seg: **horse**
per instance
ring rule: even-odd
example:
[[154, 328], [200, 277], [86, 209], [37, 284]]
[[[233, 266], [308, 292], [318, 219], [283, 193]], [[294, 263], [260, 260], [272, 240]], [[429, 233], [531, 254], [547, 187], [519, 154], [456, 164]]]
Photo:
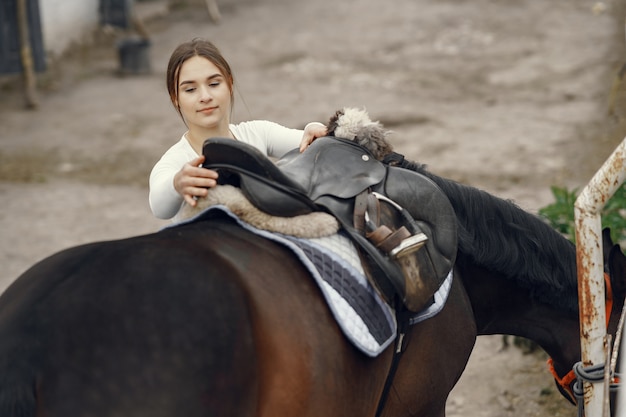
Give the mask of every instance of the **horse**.
[[[22, 275], [0, 296], [0, 416], [145, 416], [318, 416], [373, 415], [393, 356], [392, 347], [373, 360], [359, 352], [342, 335], [305, 268], [286, 248], [256, 236], [227, 220], [218, 218], [128, 239], [95, 243], [68, 249], [38, 263]], [[408, 364], [400, 369], [384, 415], [412, 414], [443, 416], [445, 400], [465, 366], [475, 339], [475, 328], [470, 304], [459, 280], [455, 281], [446, 306], [437, 316], [412, 329], [403, 359]]]
[[[478, 335], [500, 333], [525, 336], [539, 343], [553, 359], [556, 375], [565, 375], [580, 358], [574, 246], [539, 218], [500, 198], [430, 173], [417, 163], [405, 167], [425, 175], [438, 185], [453, 205], [459, 229], [459, 242], [451, 290], [444, 308], [434, 317], [405, 329], [404, 340], [374, 357], [365, 356], [346, 340], [303, 264], [282, 245], [249, 232], [222, 215], [127, 239], [98, 242], [67, 249], [44, 259], [22, 274], [0, 297], [0, 415], [12, 417], [51, 416], [173, 416], [335, 416], [444, 417], [447, 397], [463, 372]], [[611, 266], [614, 301], [608, 329], [613, 334], [626, 291], [623, 254], [613, 249], [606, 263]], [[390, 370], [395, 368], [390, 388], [386, 390]]]
[[[459, 250], [456, 262], [460, 277], [472, 305], [478, 336], [499, 334], [523, 337], [540, 346], [549, 356], [550, 370], [562, 395], [575, 405], [581, 400], [574, 393], [576, 378], [572, 368], [581, 360], [580, 327], [575, 245], [558, 233], [539, 218], [522, 210], [513, 203], [493, 196], [485, 192], [429, 173], [423, 165], [407, 161], [404, 165], [430, 178], [440, 186], [453, 205], [459, 222]], [[613, 343], [626, 297], [626, 258], [619, 245], [612, 242], [609, 229], [604, 229], [601, 242], [603, 249], [607, 298], [607, 333], [613, 335]]]

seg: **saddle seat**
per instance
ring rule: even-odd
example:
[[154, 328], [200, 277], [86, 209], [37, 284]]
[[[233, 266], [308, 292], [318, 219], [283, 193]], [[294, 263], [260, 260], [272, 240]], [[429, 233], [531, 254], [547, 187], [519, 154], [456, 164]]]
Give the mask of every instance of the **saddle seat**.
[[[442, 191], [429, 179], [415, 172], [386, 165], [377, 160], [364, 148], [349, 140], [333, 137], [317, 138], [302, 154], [296, 148], [274, 163], [257, 149], [247, 144], [227, 138], [212, 138], [205, 141], [203, 148], [205, 159], [203, 166], [219, 172], [218, 183], [238, 186], [251, 203], [263, 211], [274, 216], [291, 217], [322, 210], [334, 215], [364, 256], [375, 285], [388, 301], [394, 300], [397, 294], [410, 311], [417, 311], [428, 302], [452, 268], [456, 254], [456, 218], [452, 207]], [[356, 197], [372, 191], [387, 197], [409, 212], [413, 220], [412, 235], [424, 233], [424, 248], [419, 250], [419, 288], [407, 288], [402, 265], [372, 244], [354, 224]]]

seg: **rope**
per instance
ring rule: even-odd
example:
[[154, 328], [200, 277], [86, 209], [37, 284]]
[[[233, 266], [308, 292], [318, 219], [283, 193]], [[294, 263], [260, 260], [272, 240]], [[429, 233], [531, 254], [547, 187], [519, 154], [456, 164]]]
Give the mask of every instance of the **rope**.
[[[605, 370], [605, 364], [599, 364], [587, 367], [583, 367], [582, 362], [578, 362], [574, 365], [573, 370], [576, 376], [576, 380], [572, 387], [572, 390], [578, 406], [578, 417], [584, 417], [584, 382], [594, 383], [604, 381], [609, 383], [609, 392], [618, 392], [621, 382], [621, 374], [616, 372], [616, 365], [619, 353], [621, 337], [626, 317], [626, 302], [622, 309], [616, 333], [616, 337], [609, 363], [609, 368]], [[608, 372], [609, 378], [604, 375]], [[607, 324], [608, 326], [609, 317], [607, 317]]]
[[[578, 405], [578, 417], [584, 417], [584, 382], [593, 383], [604, 381], [605, 367], [604, 363], [587, 367], [583, 367], [582, 362], [578, 362], [574, 365], [573, 370], [577, 377], [572, 389]], [[617, 392], [620, 385], [619, 381], [621, 377], [620, 373], [611, 372], [612, 377], [609, 386], [610, 392]]]

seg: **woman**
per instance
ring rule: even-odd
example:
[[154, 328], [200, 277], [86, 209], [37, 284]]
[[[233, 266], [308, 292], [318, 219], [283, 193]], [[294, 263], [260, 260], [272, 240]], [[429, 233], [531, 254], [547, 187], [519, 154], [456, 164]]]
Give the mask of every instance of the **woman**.
[[326, 127], [321, 123], [309, 123], [304, 130], [291, 129], [269, 121], [258, 120], [234, 124], [230, 122], [234, 98], [233, 88], [234, 80], [229, 64], [212, 43], [201, 39], [195, 39], [178, 46], [171, 55], [166, 74], [167, 87], [172, 103], [188, 128], [180, 140], [169, 149], [156, 164], [151, 172], [149, 201], [152, 212], [157, 218], [168, 219], [178, 215], [184, 202], [195, 207], [197, 198], [206, 196], [209, 188], [217, 185], [218, 172], [200, 167], [204, 160], [202, 153], [203, 142], [209, 137], [223, 137], [248, 143], [270, 157], [280, 157], [290, 150], [299, 147], [302, 152], [316, 138], [326, 135]]

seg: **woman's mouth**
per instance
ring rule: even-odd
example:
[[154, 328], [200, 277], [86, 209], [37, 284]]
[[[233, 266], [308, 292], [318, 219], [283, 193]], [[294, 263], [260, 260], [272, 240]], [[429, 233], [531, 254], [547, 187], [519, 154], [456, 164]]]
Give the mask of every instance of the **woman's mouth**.
[[208, 108], [204, 108], [197, 111], [201, 113], [202, 113], [206, 115], [212, 114], [217, 108], [218, 107], [206, 107]]

